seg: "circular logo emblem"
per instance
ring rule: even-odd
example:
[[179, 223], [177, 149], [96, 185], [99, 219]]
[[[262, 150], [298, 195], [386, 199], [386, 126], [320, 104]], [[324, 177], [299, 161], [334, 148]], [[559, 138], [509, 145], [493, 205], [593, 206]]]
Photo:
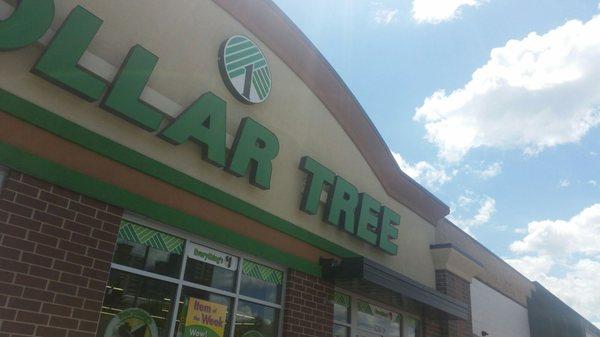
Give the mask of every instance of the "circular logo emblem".
[[224, 41], [220, 48], [219, 57], [219, 66], [221, 75], [227, 87], [236, 98], [242, 102], [248, 104], [254, 104], [263, 102], [269, 95], [271, 87], [271, 78], [268, 64], [264, 55], [257, 45], [245, 36], [235, 35]]
[[152, 337], [158, 337], [158, 329], [156, 324], [150, 314], [143, 310], [138, 308], [130, 308], [122, 311], [111, 319], [105, 330], [104, 337], [127, 337], [131, 336]]

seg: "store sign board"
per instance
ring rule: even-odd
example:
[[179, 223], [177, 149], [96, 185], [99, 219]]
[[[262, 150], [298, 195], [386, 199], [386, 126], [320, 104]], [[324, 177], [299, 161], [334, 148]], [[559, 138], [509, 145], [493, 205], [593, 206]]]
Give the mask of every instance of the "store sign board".
[[323, 218], [324, 221], [341, 229], [371, 244], [392, 255], [397, 255], [397, 246], [395, 242], [398, 237], [398, 227], [401, 219], [399, 215], [366, 193], [359, 193], [356, 187], [346, 180], [309, 156], [302, 158], [299, 168], [307, 174], [307, 179], [301, 202], [300, 209], [306, 213], [313, 215], [317, 214], [322, 192], [327, 186], [329, 190]]
[[[200, 144], [203, 160], [238, 177], [248, 176], [250, 183], [261, 189], [268, 190], [270, 185], [273, 161], [279, 153], [279, 143], [275, 134], [250, 117], [243, 118], [240, 123], [231, 149], [226, 148], [226, 101], [210, 92], [204, 93], [165, 127], [161, 130], [166, 114], [155, 107], [146, 103], [140, 98], [158, 62], [158, 57], [141, 45], [136, 45], [131, 48], [111, 84], [78, 66], [79, 62], [103, 24], [102, 20], [81, 6], [77, 6], [69, 14], [31, 70], [35, 74], [73, 93], [90, 102], [100, 101], [100, 107], [150, 132], [156, 132], [160, 138], [174, 145], [178, 145], [191, 141]], [[10, 17], [0, 22], [0, 50], [14, 50], [34, 43], [45, 34], [54, 18], [55, 7], [53, 0], [22, 0], [17, 6]], [[264, 66], [252, 64], [259, 73], [250, 77], [250, 82], [256, 82], [263, 74]]]
[[[102, 20], [81, 6], [76, 6], [69, 14], [31, 70], [35, 74], [91, 102], [100, 102], [100, 107], [150, 132], [154, 132], [162, 139], [174, 145], [178, 145], [191, 141], [200, 145], [202, 158], [209, 163], [239, 177], [247, 176], [251, 184], [263, 190], [269, 190], [274, 161], [280, 151], [278, 137], [265, 127], [250, 117], [243, 118], [238, 127], [232, 148], [228, 149], [226, 145], [226, 102], [211, 92], [204, 93], [172, 121], [164, 123], [165, 113], [141, 100], [141, 96], [158, 62], [158, 57], [142, 46], [136, 45], [131, 48], [112, 83], [108, 83], [78, 66], [79, 62], [103, 24]], [[316, 214], [322, 191], [326, 185], [330, 187], [323, 220], [393, 255], [397, 254], [396, 240], [398, 235], [399, 216], [366, 193], [359, 193], [352, 184], [309, 157], [304, 157], [299, 168], [307, 174], [307, 182], [300, 209], [309, 214]], [[220, 65], [223, 79], [234, 96], [246, 103], [259, 103], [266, 99], [271, 89], [271, 77], [265, 56], [255, 43], [246, 37], [237, 35], [226, 40], [220, 50]], [[12, 50], [25, 47], [34, 43], [46, 33], [54, 19], [55, 9], [53, 0], [21, 0], [10, 17], [0, 21], [0, 50]]]
[[187, 314], [184, 332], [184, 337], [224, 337], [224, 332], [227, 314], [227, 306], [191, 297], [188, 301]]
[[187, 248], [187, 257], [206, 263], [231, 270], [233, 271], [237, 270], [239, 262], [239, 258], [201, 245], [190, 243]]

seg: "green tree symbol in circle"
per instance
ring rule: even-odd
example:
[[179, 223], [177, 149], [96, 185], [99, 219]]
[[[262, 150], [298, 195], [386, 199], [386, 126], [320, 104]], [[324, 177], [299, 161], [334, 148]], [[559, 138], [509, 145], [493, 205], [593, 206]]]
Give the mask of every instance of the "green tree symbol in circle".
[[248, 38], [240, 35], [229, 37], [221, 46], [219, 56], [219, 66], [221, 74], [225, 83], [228, 88], [236, 98], [244, 103], [250, 104], [254, 104], [262, 102], [268, 97], [271, 89], [271, 79], [269, 67], [265, 56], [256, 44]]

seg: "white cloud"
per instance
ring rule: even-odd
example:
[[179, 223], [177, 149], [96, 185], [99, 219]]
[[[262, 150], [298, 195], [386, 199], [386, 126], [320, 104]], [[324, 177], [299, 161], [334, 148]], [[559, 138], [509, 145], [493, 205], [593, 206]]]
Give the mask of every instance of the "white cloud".
[[[464, 195], [459, 196], [457, 203], [458, 205], [451, 204], [451, 213], [448, 218], [467, 233], [472, 234], [472, 229], [487, 223], [495, 212], [496, 210], [495, 203], [495, 199], [488, 196], [479, 196], [471, 191], [466, 191]], [[464, 216], [463, 213], [471, 213], [471, 216]]]
[[600, 254], [600, 215], [600, 203], [586, 208], [569, 220], [552, 220], [534, 221], [529, 223], [526, 236], [520, 240], [513, 242], [510, 247], [513, 252], [522, 253], [527, 253], [536, 252], [543, 255], [552, 256], [568, 255], [576, 253], [580, 253], [588, 255], [596, 255]]
[[492, 49], [488, 62], [473, 73], [470, 81], [463, 87], [447, 94], [445, 90], [439, 90], [426, 99], [421, 107], [417, 108], [413, 118], [424, 123], [429, 141], [437, 145], [441, 157], [449, 161], [458, 161], [471, 150], [480, 147], [491, 147], [504, 149], [517, 148], [529, 154], [535, 154], [546, 148], [579, 141], [590, 129], [600, 124], [600, 33], [600, 15], [585, 22], [573, 20], [541, 36], [533, 32], [521, 40], [509, 40], [504, 47]]
[[482, 0], [413, 0], [412, 7], [412, 15], [415, 20], [420, 23], [428, 23], [435, 24], [454, 19], [460, 14], [461, 7], [477, 6], [483, 2]]
[[598, 182], [596, 180], [592, 179], [588, 181], [589, 184], [593, 186], [597, 186]]
[[553, 259], [547, 256], [522, 256], [524, 257], [513, 259], [504, 259], [508, 263], [528, 278], [532, 280], [538, 280], [545, 275], [549, 273], [554, 265]]
[[565, 188], [570, 186], [571, 185], [570, 181], [566, 179], [563, 179], [559, 181], [558, 186], [562, 188]]
[[600, 321], [600, 314], [597, 310], [600, 306], [600, 293], [597, 288], [600, 283], [600, 229], [600, 204], [595, 204], [584, 209], [578, 214], [567, 220], [552, 220], [534, 221], [528, 224], [527, 231], [522, 239], [512, 243], [510, 249], [521, 256], [506, 261], [528, 277], [539, 282], [589, 320], [593, 322]]
[[482, 178], [486, 179], [494, 177], [501, 173], [502, 169], [501, 163], [497, 162], [496, 162], [481, 170], [475, 172]]
[[447, 173], [444, 167], [439, 166], [435, 166], [425, 161], [420, 161], [413, 165], [409, 164], [399, 153], [393, 152], [392, 153], [401, 170], [415, 180], [431, 189], [436, 190], [443, 185], [452, 179], [452, 175]]
[[394, 21], [396, 16], [398, 12], [398, 9], [392, 8], [381, 8], [376, 10], [375, 9], [374, 18], [375, 22], [379, 24], [383, 24], [385, 25], [389, 24]]

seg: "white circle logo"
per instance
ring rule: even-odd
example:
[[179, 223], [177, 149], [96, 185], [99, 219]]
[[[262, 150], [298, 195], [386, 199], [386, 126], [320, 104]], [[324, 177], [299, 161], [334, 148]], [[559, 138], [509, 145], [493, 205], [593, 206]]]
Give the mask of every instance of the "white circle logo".
[[257, 45], [247, 37], [240, 35], [235, 35], [224, 41], [220, 48], [219, 55], [219, 67], [222, 78], [228, 88], [235, 97], [242, 102], [248, 104], [254, 104], [263, 102], [269, 95], [271, 88], [271, 77], [267, 59]]

